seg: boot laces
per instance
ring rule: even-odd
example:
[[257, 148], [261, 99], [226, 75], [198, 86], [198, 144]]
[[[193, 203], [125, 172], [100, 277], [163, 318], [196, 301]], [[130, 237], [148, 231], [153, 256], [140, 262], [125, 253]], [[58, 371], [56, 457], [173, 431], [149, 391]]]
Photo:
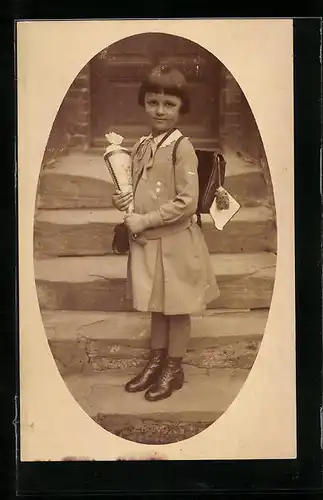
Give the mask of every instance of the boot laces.
[[173, 373], [172, 369], [168, 366], [163, 370], [162, 376], [161, 374], [160, 380], [161, 382], [165, 382], [167, 379], [173, 375]]
[[153, 366], [157, 364], [161, 361], [161, 356], [159, 355], [155, 355], [149, 358], [145, 368], [148, 369]]

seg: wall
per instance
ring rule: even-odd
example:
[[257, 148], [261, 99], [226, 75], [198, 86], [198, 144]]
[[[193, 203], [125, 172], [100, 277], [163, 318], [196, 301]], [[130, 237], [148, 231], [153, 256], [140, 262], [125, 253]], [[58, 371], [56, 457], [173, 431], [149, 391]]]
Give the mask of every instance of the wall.
[[[69, 89], [61, 105], [55, 120], [43, 158], [42, 169], [51, 165], [61, 156], [67, 154], [71, 150], [79, 150], [86, 151], [91, 145], [91, 109], [90, 64], [87, 64], [77, 76]], [[221, 74], [220, 109], [220, 136], [222, 141], [249, 160], [259, 162], [263, 170], [268, 189], [270, 205], [274, 206], [274, 201], [270, 173], [262, 143], [252, 112], [239, 86], [229, 72], [224, 67]]]
[[62, 103], [55, 119], [43, 159], [42, 166], [45, 167], [51, 164], [59, 157], [67, 153], [70, 148], [75, 149], [86, 150], [90, 144], [90, 70], [89, 65], [86, 65], [77, 76], [68, 91]]
[[274, 208], [274, 198], [270, 172], [262, 142], [252, 111], [244, 95], [236, 81], [227, 70], [223, 67], [222, 76], [220, 102], [220, 133], [222, 141], [224, 142], [248, 161], [255, 162], [261, 165], [268, 190], [268, 200], [270, 205]]
[[[85, 150], [91, 146], [91, 100], [90, 77], [90, 64], [87, 64], [79, 73], [68, 91], [56, 117], [44, 156], [43, 166], [45, 166], [53, 161], [62, 154], [66, 154], [70, 149]], [[229, 72], [224, 67], [221, 76], [220, 109], [220, 134], [222, 141], [239, 153], [254, 160], [258, 161], [264, 157], [261, 140], [250, 108], [239, 86]]]
[[251, 110], [247, 101], [238, 84], [229, 72], [223, 69], [222, 76], [221, 107], [221, 137], [231, 148], [243, 155], [259, 161], [262, 148], [261, 139]]

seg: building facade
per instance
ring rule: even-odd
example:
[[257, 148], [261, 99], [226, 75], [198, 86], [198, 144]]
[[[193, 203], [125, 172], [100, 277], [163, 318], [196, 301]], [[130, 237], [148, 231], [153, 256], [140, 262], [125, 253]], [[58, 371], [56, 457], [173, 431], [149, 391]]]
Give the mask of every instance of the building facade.
[[187, 78], [191, 103], [191, 110], [188, 116], [184, 118], [180, 126], [184, 134], [190, 137], [195, 146], [207, 149], [216, 149], [224, 144], [239, 153], [258, 161], [264, 157], [261, 139], [250, 108], [238, 84], [223, 64], [207, 51], [194, 43], [182, 38], [169, 35], [152, 33], [140, 35], [122, 40], [99, 53], [80, 71], [68, 91], [57, 114], [44, 157], [44, 164], [68, 150], [101, 151], [105, 146], [104, 134], [111, 130], [119, 133], [125, 137], [125, 145], [131, 147], [138, 138], [146, 132], [145, 125], [144, 112], [137, 102], [138, 90], [143, 77], [149, 68], [159, 63], [171, 62], [181, 69]]

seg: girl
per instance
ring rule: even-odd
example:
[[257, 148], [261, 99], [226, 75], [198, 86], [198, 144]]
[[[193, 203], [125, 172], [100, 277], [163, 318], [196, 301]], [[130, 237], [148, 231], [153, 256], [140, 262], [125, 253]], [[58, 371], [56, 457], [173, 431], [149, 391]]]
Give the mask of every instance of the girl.
[[[198, 200], [197, 156], [190, 141], [184, 137], [177, 143], [175, 165], [173, 156], [174, 145], [183, 134], [175, 127], [181, 114], [187, 113], [189, 109], [185, 77], [176, 69], [162, 65], [154, 69], [142, 84], [139, 93], [139, 104], [144, 107], [152, 134], [139, 140], [132, 151], [134, 196], [134, 213], [125, 215], [125, 222], [132, 236], [128, 264], [128, 280], [135, 310], [151, 312], [151, 324], [150, 355], [148, 363], [140, 373], [126, 384], [125, 389], [129, 392], [146, 391], [145, 397], [149, 402], [168, 398], [173, 391], [182, 387], [184, 380], [182, 360], [186, 352], [191, 330], [190, 314], [203, 312], [207, 303], [219, 296], [219, 291], [204, 238], [195, 217]], [[126, 211], [133, 195], [117, 193], [113, 194], [113, 205], [120, 210]]]

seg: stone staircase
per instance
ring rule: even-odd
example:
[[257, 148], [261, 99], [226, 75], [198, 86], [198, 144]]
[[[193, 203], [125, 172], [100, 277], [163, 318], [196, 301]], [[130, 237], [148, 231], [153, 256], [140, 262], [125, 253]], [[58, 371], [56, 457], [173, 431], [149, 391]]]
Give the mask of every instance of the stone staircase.
[[205, 316], [192, 318], [193, 332], [185, 362], [186, 380], [183, 389], [175, 393], [169, 400], [153, 403], [145, 401], [142, 394], [127, 394], [123, 389], [124, 383], [144, 364], [148, 354], [149, 318], [147, 314], [136, 312], [125, 298], [126, 257], [112, 255], [111, 246], [113, 227], [123, 216], [111, 207], [111, 195], [114, 189], [101, 155], [90, 153], [72, 153], [42, 172], [39, 183], [34, 237], [35, 271], [38, 298], [46, 332], [57, 366], [72, 394], [86, 412], [101, 425], [112, 432], [127, 439], [150, 444], [159, 444], [177, 441], [192, 436], [214, 422], [226, 409], [238, 394], [254, 362], [266, 324], [274, 283], [276, 259], [276, 233], [275, 214], [270, 202], [269, 192], [261, 167], [227, 151], [227, 174], [225, 186], [243, 207], [222, 232], [216, 230], [208, 216], [203, 218], [203, 229], [221, 292], [221, 298], [210, 304]]

